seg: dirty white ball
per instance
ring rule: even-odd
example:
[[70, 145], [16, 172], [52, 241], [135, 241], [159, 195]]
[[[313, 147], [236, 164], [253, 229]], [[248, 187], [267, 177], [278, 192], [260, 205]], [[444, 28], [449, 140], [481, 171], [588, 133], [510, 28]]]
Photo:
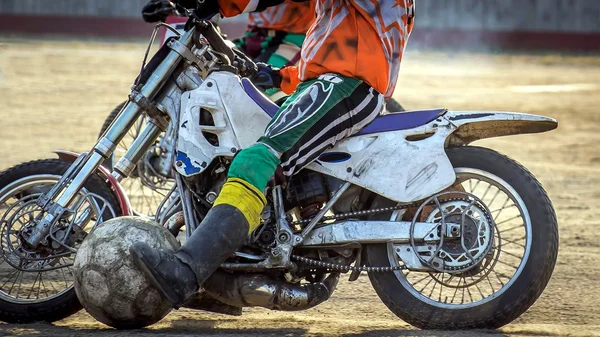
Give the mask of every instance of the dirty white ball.
[[103, 323], [116, 328], [140, 328], [156, 323], [169, 313], [172, 308], [170, 304], [152, 284], [148, 282], [142, 273], [134, 264], [128, 249], [136, 241], [143, 241], [156, 248], [175, 250], [179, 247], [179, 243], [170, 233], [155, 222], [138, 217], [127, 216], [112, 219], [101, 224], [86, 238], [79, 249], [74, 262], [75, 286], [76, 293], [83, 306], [91, 316]]

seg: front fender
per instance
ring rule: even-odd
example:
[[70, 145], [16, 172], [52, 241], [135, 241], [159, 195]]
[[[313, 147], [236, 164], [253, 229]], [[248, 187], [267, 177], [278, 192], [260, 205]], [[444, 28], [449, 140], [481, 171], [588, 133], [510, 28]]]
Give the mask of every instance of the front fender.
[[[126, 193], [123, 188], [117, 180], [111, 174], [104, 166], [100, 166], [98, 169], [100, 175], [107, 180], [115, 194], [119, 203], [123, 216], [134, 215], [130, 201]], [[81, 155], [74, 152], [61, 150], [54, 150], [53, 152], [62, 160], [70, 162], [73, 162]]]
[[552, 130], [557, 128], [558, 122], [553, 118], [537, 115], [512, 112], [490, 111], [449, 111], [443, 116], [452, 126], [456, 128], [448, 137], [446, 142], [447, 146], [453, 146], [466, 145], [477, 140], [488, 138], [520, 134], [538, 133]]

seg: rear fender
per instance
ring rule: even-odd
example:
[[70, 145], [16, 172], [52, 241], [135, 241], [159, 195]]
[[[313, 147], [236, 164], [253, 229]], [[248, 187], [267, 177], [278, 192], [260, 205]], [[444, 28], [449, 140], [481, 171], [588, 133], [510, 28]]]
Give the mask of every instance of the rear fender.
[[512, 135], [546, 132], [557, 128], [558, 122], [553, 118], [537, 115], [512, 112], [488, 111], [448, 111], [443, 117], [449, 121], [451, 126], [456, 129], [449, 135], [446, 141], [446, 146], [457, 146], [466, 145], [477, 140], [488, 138]]
[[557, 122], [551, 118], [533, 115], [507, 112], [483, 111], [465, 112], [461, 111], [446, 111], [429, 122], [415, 127], [359, 134], [337, 142], [334, 147], [320, 156], [318, 160], [308, 165], [307, 168], [362, 187], [397, 202], [412, 202], [424, 199], [451, 186], [456, 180], [454, 169], [445, 151], [446, 147], [464, 145], [479, 139], [525, 133], [543, 132], [557, 128]]
[[[116, 196], [122, 211], [122, 215], [125, 216], [134, 215], [130, 201], [122, 186], [120, 184], [103, 165], [98, 168], [99, 174], [104, 178], [105, 178], [110, 185]], [[56, 150], [52, 152], [54, 152], [60, 159], [72, 163], [81, 155], [74, 152], [61, 150]]]

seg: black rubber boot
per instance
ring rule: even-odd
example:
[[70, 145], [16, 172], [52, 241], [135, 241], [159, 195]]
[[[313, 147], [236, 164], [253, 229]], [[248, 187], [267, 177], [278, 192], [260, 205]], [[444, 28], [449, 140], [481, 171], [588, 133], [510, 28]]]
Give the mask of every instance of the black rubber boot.
[[191, 296], [195, 293], [208, 277], [210, 277], [225, 260], [234, 253], [236, 249], [243, 244], [248, 235], [249, 225], [241, 211], [230, 205], [222, 204], [214, 207], [209, 211], [204, 220], [177, 252], [167, 252], [153, 248], [142, 242], [137, 242], [129, 248], [135, 263], [146, 275], [149, 280], [178, 308]]

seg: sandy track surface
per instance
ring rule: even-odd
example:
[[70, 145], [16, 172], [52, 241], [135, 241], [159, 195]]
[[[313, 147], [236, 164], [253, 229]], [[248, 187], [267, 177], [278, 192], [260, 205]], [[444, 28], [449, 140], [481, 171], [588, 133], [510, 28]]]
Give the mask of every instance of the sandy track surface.
[[[353, 283], [343, 281], [331, 300], [312, 310], [296, 313], [281, 313], [258, 309], [246, 309], [242, 317], [236, 318], [186, 310], [174, 311], [161, 322], [148, 329], [119, 332], [96, 322], [83, 311], [56, 324], [0, 325], [0, 335], [47, 336], [71, 335], [80, 336], [92, 334], [105, 336], [202, 335], [296, 336], [313, 335], [389, 336], [600, 336], [600, 292], [598, 288], [600, 277], [598, 229], [600, 188], [600, 58], [577, 56], [554, 56], [466, 54], [409, 51], [405, 57], [401, 78], [395, 97], [410, 109], [444, 106], [456, 110], [490, 109], [528, 112], [556, 117], [560, 123], [559, 130], [548, 133], [482, 141], [478, 145], [489, 146], [518, 160], [532, 171], [547, 189], [557, 211], [560, 230], [560, 252], [552, 280], [536, 304], [515, 322], [497, 331], [455, 332], [425, 332], [416, 330], [395, 317], [378, 299], [365, 276]], [[144, 46], [137, 43], [13, 41], [0, 44], [0, 93], [2, 129], [0, 133], [0, 170], [31, 159], [52, 157], [51, 150], [58, 148], [80, 151], [89, 150], [105, 117], [113, 106], [124, 99], [139, 67]]]

